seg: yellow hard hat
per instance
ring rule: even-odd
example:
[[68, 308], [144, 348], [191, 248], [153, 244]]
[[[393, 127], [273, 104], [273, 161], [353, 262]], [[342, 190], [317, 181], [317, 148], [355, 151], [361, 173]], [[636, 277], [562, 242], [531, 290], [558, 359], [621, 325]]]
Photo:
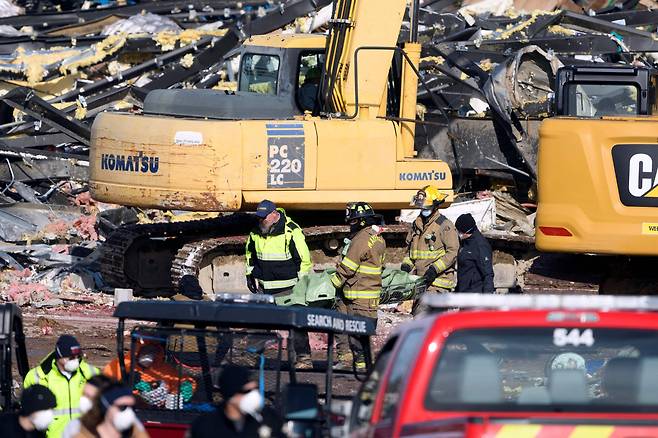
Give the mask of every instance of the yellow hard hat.
[[417, 208], [428, 208], [435, 207], [439, 205], [444, 202], [447, 197], [447, 195], [434, 186], [429, 185], [424, 187], [416, 193], [412, 199], [410, 205]]

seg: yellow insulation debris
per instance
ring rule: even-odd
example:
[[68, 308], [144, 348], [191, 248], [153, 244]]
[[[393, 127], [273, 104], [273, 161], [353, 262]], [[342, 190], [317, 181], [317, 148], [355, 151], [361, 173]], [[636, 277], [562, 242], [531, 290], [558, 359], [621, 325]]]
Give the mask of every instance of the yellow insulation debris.
[[577, 34], [577, 32], [571, 29], [569, 29], [559, 25], [548, 26], [548, 30], [550, 33], [568, 36], [572, 36]]
[[76, 55], [80, 53], [79, 49], [59, 47], [55, 47], [47, 51], [26, 52], [23, 47], [19, 47], [16, 50], [17, 57], [11, 63], [15, 65], [23, 65], [28, 84], [31, 86], [42, 81], [47, 73], [45, 66], [51, 64], [59, 62], [69, 57]]
[[417, 103], [416, 106], [416, 112], [418, 119], [423, 120], [425, 120], [425, 115], [426, 115], [428, 111], [426, 106], [419, 103]]
[[107, 57], [115, 53], [122, 48], [126, 41], [126, 35], [112, 35], [97, 43], [91, 46], [94, 52], [92, 56], [87, 56], [83, 58], [79, 58], [75, 57], [69, 60], [65, 60], [60, 67], [60, 72], [64, 74], [77, 71], [79, 68], [91, 66], [100, 62]]
[[189, 53], [184, 56], [183, 56], [179, 62], [184, 68], [188, 68], [192, 67], [194, 60], [194, 56]]
[[237, 82], [233, 81], [219, 81], [215, 86], [211, 88], [217, 90], [233, 91], [237, 91], [238, 86]]
[[531, 15], [531, 17], [527, 20], [514, 26], [508, 26], [506, 31], [503, 32], [499, 37], [499, 39], [506, 39], [516, 33], [523, 31], [535, 22], [539, 16], [548, 15], [555, 15], [561, 12], [559, 11], [552, 12], [541, 10], [535, 10]]
[[490, 71], [493, 69], [494, 65], [491, 61], [490, 59], [484, 59], [480, 61], [479, 66], [482, 70], [486, 71]]
[[163, 32], [159, 33], [153, 37], [154, 41], [164, 50], [173, 50], [178, 42], [179, 42], [181, 46], [188, 45], [199, 40], [200, 39], [207, 36], [211, 36], [220, 37], [226, 35], [227, 29], [211, 30], [187, 29], [180, 33], [168, 32]]
[[87, 114], [87, 108], [82, 106], [80, 100], [76, 100], [76, 103], [77, 107], [74, 116], [77, 120], [81, 120], [85, 118]]
[[443, 57], [439, 56], [432, 56], [428, 57], [425, 57], [420, 59], [421, 62], [432, 62], [439, 65], [444, 63], [445, 61]]

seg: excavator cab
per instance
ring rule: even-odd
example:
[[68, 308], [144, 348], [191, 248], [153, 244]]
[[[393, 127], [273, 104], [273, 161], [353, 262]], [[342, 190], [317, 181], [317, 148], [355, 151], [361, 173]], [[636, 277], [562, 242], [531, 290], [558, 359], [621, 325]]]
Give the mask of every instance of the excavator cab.
[[313, 111], [318, 101], [319, 81], [325, 58], [324, 53], [326, 39], [324, 35], [309, 34], [305, 35], [270, 34], [248, 38], [239, 51], [240, 61], [236, 91], [200, 90], [157, 90], [148, 94], [144, 104], [144, 114], [230, 120], [291, 118], [303, 115], [305, 111]]
[[655, 95], [650, 71], [646, 68], [626, 67], [612, 67], [571, 66], [561, 68], [557, 74], [557, 79], [555, 101], [555, 113], [559, 116], [568, 116], [586, 118], [595, 118], [607, 116], [618, 116], [623, 117], [643, 115], [651, 115], [655, 100]]
[[658, 118], [653, 115], [656, 107], [655, 72], [641, 67], [572, 66], [559, 69], [556, 79], [555, 96], [555, 116], [544, 120], [540, 128], [538, 163], [538, 192], [539, 198], [536, 223], [536, 247], [542, 251], [621, 255], [658, 255], [658, 223], [656, 212], [658, 205]]

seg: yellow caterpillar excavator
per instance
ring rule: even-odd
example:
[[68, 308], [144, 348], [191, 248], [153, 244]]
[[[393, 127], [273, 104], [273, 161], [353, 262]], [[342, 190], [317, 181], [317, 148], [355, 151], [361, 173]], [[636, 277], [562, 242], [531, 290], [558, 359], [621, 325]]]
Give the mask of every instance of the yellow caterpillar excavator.
[[[273, 34], [252, 37], [242, 45], [237, 93], [214, 90], [158, 90], [150, 92], [144, 103], [143, 115], [107, 112], [96, 117], [92, 130], [90, 189], [95, 200], [137, 207], [220, 212], [249, 211], [264, 197], [289, 210], [343, 210], [347, 201], [365, 200], [381, 211], [405, 208], [416, 190], [431, 183], [452, 197], [452, 175], [446, 162], [415, 158], [414, 141], [420, 46], [416, 41], [418, 0], [411, 9], [411, 39], [400, 48], [397, 43], [407, 4], [407, 0], [335, 0], [329, 35]], [[169, 285], [167, 271], [171, 269], [174, 282], [184, 273], [198, 273], [201, 261], [225, 242], [224, 238], [246, 232], [239, 215], [216, 222], [199, 222], [126, 228], [108, 239], [103, 265], [106, 280], [144, 290], [162, 289]]]
[[[655, 259], [637, 256], [658, 256], [658, 242], [658, 119], [652, 115], [656, 109], [656, 76], [648, 68], [609, 66], [570, 66], [558, 70], [555, 97], [556, 117], [544, 120], [541, 125], [538, 161], [538, 191], [539, 199], [536, 224], [536, 247], [542, 251], [626, 256], [633, 256], [612, 259], [611, 268], [602, 281], [600, 292], [625, 293], [639, 288], [646, 292], [656, 292]], [[644, 288], [642, 278], [649, 280], [651, 291]]]

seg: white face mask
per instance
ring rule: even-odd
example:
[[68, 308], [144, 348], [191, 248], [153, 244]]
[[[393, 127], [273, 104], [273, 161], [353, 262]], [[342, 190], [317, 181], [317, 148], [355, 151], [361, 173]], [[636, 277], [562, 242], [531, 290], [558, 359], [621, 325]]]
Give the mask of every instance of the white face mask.
[[263, 406], [263, 398], [258, 390], [254, 389], [246, 394], [240, 399], [239, 404], [239, 408], [242, 413], [253, 416], [258, 414], [261, 410]]
[[49, 426], [52, 422], [54, 418], [54, 413], [52, 409], [44, 410], [38, 411], [34, 413], [30, 416], [30, 420], [34, 426], [37, 431], [43, 431], [47, 430]]
[[79, 367], [80, 363], [80, 359], [71, 359], [73, 360], [69, 360], [65, 363], [64, 368], [67, 372], [72, 373], [76, 371]]
[[82, 414], [84, 414], [91, 410], [93, 403], [91, 399], [84, 395], [83, 394], [80, 398], [79, 403], [79, 408]]
[[129, 429], [134, 425], [136, 417], [135, 413], [131, 407], [127, 407], [125, 410], [117, 412], [114, 416], [112, 422], [115, 429], [121, 432], [125, 431]]
[[430, 209], [422, 209], [421, 211], [421, 215], [424, 217], [428, 217], [432, 214], [432, 210]]

